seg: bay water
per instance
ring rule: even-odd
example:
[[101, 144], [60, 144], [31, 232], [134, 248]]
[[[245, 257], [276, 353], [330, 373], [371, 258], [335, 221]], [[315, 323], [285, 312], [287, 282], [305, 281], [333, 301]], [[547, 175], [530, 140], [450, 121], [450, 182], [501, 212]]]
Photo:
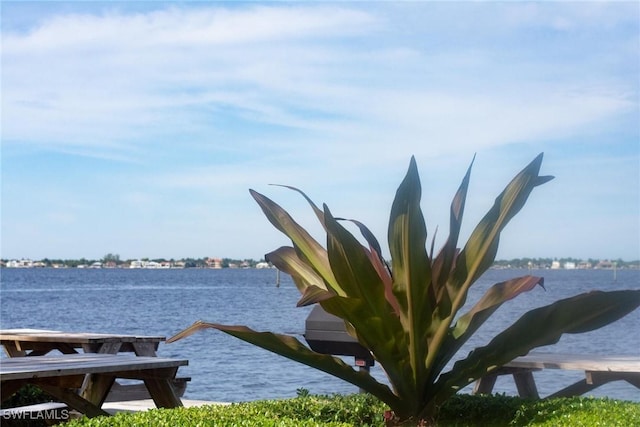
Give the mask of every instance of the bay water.
[[[200, 319], [218, 323], [246, 325], [254, 329], [294, 335], [303, 342], [305, 320], [311, 308], [296, 308], [299, 293], [289, 276], [282, 274], [278, 287], [276, 269], [180, 269], [158, 270], [120, 269], [5, 269], [0, 272], [0, 328], [32, 328], [67, 331], [171, 336]], [[179, 368], [179, 376], [191, 376], [184, 398], [231, 402], [294, 397], [301, 388], [315, 394], [355, 393], [357, 388], [331, 376], [248, 344], [215, 330], [207, 330], [171, 344], [160, 343], [159, 356], [189, 359], [189, 366]], [[482, 345], [530, 309], [590, 290], [640, 289], [640, 271], [634, 270], [584, 270], [532, 270], [531, 274], [545, 277], [545, 290], [539, 287], [504, 304], [460, 351], [459, 356], [463, 356], [476, 346]], [[617, 322], [592, 332], [565, 336], [556, 344], [538, 350], [555, 352], [640, 355], [640, 309]], [[534, 373], [540, 394], [545, 396], [583, 378], [585, 373], [576, 371], [546, 370]], [[530, 273], [525, 270], [489, 270], [471, 289], [468, 300], [471, 305], [494, 283]], [[589, 395], [640, 401], [640, 391], [625, 382], [612, 382], [593, 391]], [[511, 377], [498, 378], [494, 392], [512, 395], [518, 394]], [[371, 371], [379, 380], [384, 381], [384, 373], [377, 365]], [[353, 364], [353, 358], [345, 357], [345, 361]]]

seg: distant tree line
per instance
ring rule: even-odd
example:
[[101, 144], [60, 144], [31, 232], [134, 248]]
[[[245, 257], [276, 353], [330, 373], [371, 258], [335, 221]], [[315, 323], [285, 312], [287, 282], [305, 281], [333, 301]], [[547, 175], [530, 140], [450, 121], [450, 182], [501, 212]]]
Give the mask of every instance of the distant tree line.
[[[53, 259], [45, 258], [38, 261], [39, 266], [48, 267], [60, 266], [74, 268], [81, 266], [89, 266], [95, 263], [100, 263], [104, 266], [121, 267], [129, 265], [134, 261], [150, 261], [161, 263], [179, 264], [185, 268], [212, 268], [212, 257], [174, 259], [158, 258], [142, 258], [122, 260], [118, 254], [109, 253], [100, 259], [89, 259], [85, 258], [75, 259]], [[568, 263], [572, 263], [578, 268], [598, 268], [604, 264], [608, 269], [614, 264], [616, 268], [625, 269], [640, 269], [640, 260], [626, 261], [621, 259], [611, 260], [603, 260], [590, 258], [586, 260], [569, 257], [564, 258], [517, 258], [506, 260], [498, 260], [494, 262], [494, 268], [514, 268], [518, 269], [535, 268], [552, 268], [554, 263], [559, 263], [562, 268]], [[265, 260], [243, 259], [222, 258], [218, 260], [218, 267], [224, 268], [245, 267], [254, 267]], [[10, 260], [2, 259], [3, 266]]]
[[564, 258], [518, 258], [507, 260], [498, 260], [494, 262], [494, 267], [509, 268], [551, 268], [554, 262], [558, 263], [562, 266], [571, 263], [578, 267], [581, 266], [589, 266], [586, 268], [596, 268], [600, 265], [615, 265], [615, 267], [620, 269], [633, 268], [637, 269], [640, 268], [640, 260], [630, 261], [625, 261], [621, 259], [611, 260], [605, 260], [590, 258], [585, 260], [569, 257]]
[[[61, 267], [77, 268], [79, 266], [90, 266], [96, 263], [100, 263], [104, 266], [121, 267], [129, 265], [135, 261], [151, 261], [159, 263], [164, 263], [179, 264], [186, 268], [206, 268], [212, 266], [212, 258], [208, 257], [196, 258], [171, 259], [161, 258], [149, 258], [121, 259], [119, 254], [108, 253], [100, 259], [89, 259], [85, 258], [75, 259], [63, 259], [45, 258], [37, 261], [38, 266], [47, 267], [52, 267], [56, 266]], [[254, 267], [259, 263], [265, 260], [244, 259], [220, 258], [220, 265], [222, 268], [245, 267]], [[3, 265], [6, 265], [9, 259], [2, 259]]]

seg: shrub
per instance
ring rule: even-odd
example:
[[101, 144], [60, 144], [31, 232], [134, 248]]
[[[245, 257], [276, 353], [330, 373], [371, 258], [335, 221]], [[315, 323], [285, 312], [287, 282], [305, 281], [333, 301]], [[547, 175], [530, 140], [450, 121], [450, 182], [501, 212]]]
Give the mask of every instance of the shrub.
[[527, 425], [545, 427], [569, 427], [640, 426], [640, 404], [617, 400], [607, 399], [573, 398], [559, 398], [555, 399], [537, 401], [529, 405], [524, 405], [519, 408], [513, 420], [512, 425]]
[[0, 408], [9, 408], [36, 404], [41, 403], [50, 402], [54, 399], [37, 387], [32, 385], [26, 385], [19, 390], [6, 400], [3, 398]]
[[[120, 413], [112, 417], [84, 418], [68, 422], [64, 427], [114, 427], [147, 426], [215, 427], [230, 426], [263, 427], [384, 427], [384, 421], [381, 414], [385, 408], [384, 404], [370, 395], [353, 395], [317, 396], [311, 395], [292, 399], [260, 401], [227, 405], [214, 405], [188, 408], [158, 409], [136, 413]], [[454, 395], [442, 406], [436, 425], [440, 427], [498, 427], [521, 426], [594, 426], [607, 427], [640, 425], [640, 403], [607, 399], [597, 399], [580, 397], [544, 400], [530, 400], [501, 395], [463, 395]]]

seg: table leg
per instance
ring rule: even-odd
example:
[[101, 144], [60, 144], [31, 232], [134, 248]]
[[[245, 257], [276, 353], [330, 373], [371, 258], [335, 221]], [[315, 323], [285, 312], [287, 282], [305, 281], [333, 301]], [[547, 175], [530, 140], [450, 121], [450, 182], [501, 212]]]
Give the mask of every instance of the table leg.
[[473, 394], [491, 394], [492, 391], [497, 379], [497, 374], [489, 374], [477, 380], [474, 386]]
[[121, 342], [107, 342], [109, 343], [104, 343], [100, 346], [96, 352], [96, 353], [103, 354], [117, 354], [122, 344]]
[[5, 353], [10, 357], [22, 357], [26, 356], [26, 351], [22, 350], [19, 346], [19, 342], [13, 341], [3, 341], [3, 346], [5, 350]]
[[115, 376], [98, 374], [86, 375], [80, 396], [99, 407], [101, 407], [115, 381]]
[[527, 398], [539, 399], [539, 395], [532, 372], [533, 371], [527, 370], [522, 372], [514, 372], [513, 377], [517, 387], [518, 391], [520, 397]]
[[[96, 387], [100, 387], [99, 390], [101, 390], [101, 384], [93, 384], [99, 381], [104, 381], [104, 376], [100, 376], [95, 374], [87, 374], [80, 390], [80, 395], [95, 403], [99, 403], [100, 406], [106, 397], [106, 394], [100, 397], [101, 400], [99, 402], [95, 400], [95, 391]], [[101, 344], [97, 347], [92, 348], [93, 352], [101, 354], [117, 354], [121, 347], [122, 343], [118, 342], [108, 342]], [[114, 379], [112, 378], [107, 390], [112, 386]], [[84, 348], [86, 353], [87, 348]]]
[[148, 390], [151, 397], [158, 408], [174, 408], [183, 406], [181, 400], [175, 393], [169, 379], [163, 378], [151, 378], [143, 380]]

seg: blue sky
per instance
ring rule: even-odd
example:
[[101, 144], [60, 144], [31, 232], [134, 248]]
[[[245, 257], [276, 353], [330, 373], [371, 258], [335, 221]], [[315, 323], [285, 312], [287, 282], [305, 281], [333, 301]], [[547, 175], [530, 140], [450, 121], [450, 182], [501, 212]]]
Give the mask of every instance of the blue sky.
[[288, 184], [301, 188], [317, 203], [327, 203], [335, 215], [359, 219], [370, 227], [384, 245], [390, 205], [412, 155], [416, 156], [423, 184], [423, 208], [431, 236], [438, 225], [437, 243], [447, 235], [449, 203], [471, 159], [476, 155], [462, 237], [466, 237], [508, 181], [540, 152], [546, 153], [541, 172], [557, 178], [535, 190], [526, 207], [504, 231], [498, 258], [555, 257], [640, 259], [640, 28], [638, 3], [384, 2], [235, 2], [2, 2], [2, 153], [1, 258], [100, 258], [109, 252], [128, 258], [232, 257], [257, 259], [288, 241], [268, 223], [247, 191], [251, 187], [280, 203], [322, 240], [309, 208], [297, 194], [268, 183]]

